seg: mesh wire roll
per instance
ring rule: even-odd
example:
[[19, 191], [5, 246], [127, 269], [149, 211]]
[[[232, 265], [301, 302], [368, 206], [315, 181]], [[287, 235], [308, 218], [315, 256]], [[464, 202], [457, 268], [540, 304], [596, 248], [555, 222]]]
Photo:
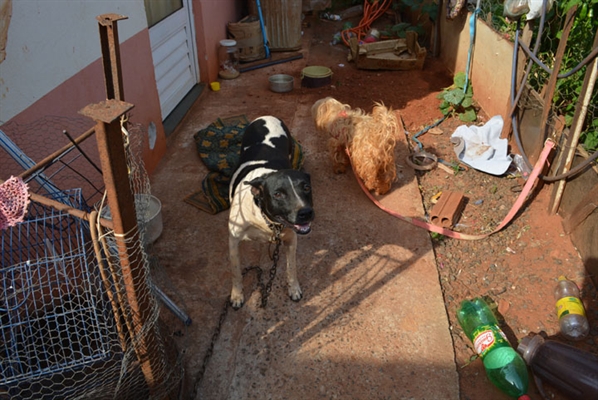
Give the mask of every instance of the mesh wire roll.
[[[94, 211], [90, 222], [32, 201], [23, 221], [0, 232], [0, 399], [147, 399], [171, 397], [179, 389], [183, 376], [181, 357], [172, 340], [165, 332], [161, 321], [159, 304], [151, 290], [131, 295], [135, 288], [132, 282], [153, 288], [149, 258], [145, 242], [143, 217], [135, 231], [125, 233], [122, 239], [129, 250], [125, 269], [114, 232], [101, 226], [97, 219], [102, 212]], [[129, 130], [123, 130], [131, 187], [136, 198], [145, 199], [141, 195], [150, 193], [149, 180], [141, 158], [143, 131], [139, 125], [129, 124]], [[54, 200], [86, 206], [80, 189], [71, 189], [52, 196]], [[141, 215], [148, 202], [136, 201], [137, 213]], [[147, 316], [140, 321], [140, 312]], [[147, 359], [151, 359], [149, 370]]]

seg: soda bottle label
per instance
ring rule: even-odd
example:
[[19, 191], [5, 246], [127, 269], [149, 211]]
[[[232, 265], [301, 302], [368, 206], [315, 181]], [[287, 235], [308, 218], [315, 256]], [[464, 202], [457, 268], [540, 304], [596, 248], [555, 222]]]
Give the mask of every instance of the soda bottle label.
[[563, 297], [556, 302], [556, 307], [559, 320], [563, 316], [570, 314], [576, 314], [580, 315], [585, 316], [585, 311], [583, 305], [579, 299], [575, 297]]
[[476, 353], [483, 359], [485, 355], [493, 349], [497, 347], [510, 346], [505, 335], [499, 327], [495, 325], [486, 325], [478, 327], [474, 332], [473, 342]]

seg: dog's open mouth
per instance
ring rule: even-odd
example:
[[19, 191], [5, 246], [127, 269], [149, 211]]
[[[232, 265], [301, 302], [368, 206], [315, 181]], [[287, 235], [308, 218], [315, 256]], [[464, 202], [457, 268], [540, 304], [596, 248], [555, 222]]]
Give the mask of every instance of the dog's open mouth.
[[299, 225], [293, 225], [292, 227], [298, 235], [299, 234], [308, 234], [311, 230], [311, 224], [309, 223], [305, 224]]
[[289, 228], [293, 230], [298, 234], [304, 235], [309, 233], [311, 230], [311, 222], [310, 222], [303, 224], [293, 224], [281, 217], [280, 217], [276, 220], [285, 227]]

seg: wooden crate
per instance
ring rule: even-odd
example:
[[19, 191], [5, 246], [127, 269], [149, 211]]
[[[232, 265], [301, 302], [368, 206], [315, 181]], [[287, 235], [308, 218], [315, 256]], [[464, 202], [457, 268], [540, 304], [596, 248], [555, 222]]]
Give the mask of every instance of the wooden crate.
[[354, 61], [359, 69], [376, 70], [403, 70], [422, 69], [424, 64], [427, 52], [425, 48], [420, 47], [417, 38], [417, 33], [408, 31], [406, 39], [395, 39], [363, 44], [359, 45], [356, 38], [351, 38], [350, 43], [351, 53], [349, 57], [349, 61]]

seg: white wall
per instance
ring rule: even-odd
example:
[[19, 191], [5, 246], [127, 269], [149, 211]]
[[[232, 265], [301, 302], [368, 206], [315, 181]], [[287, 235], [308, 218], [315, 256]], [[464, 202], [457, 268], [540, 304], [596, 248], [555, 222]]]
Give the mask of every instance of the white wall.
[[101, 57], [98, 23], [95, 16], [110, 13], [125, 15], [129, 19], [118, 22], [118, 32], [121, 43], [147, 27], [147, 23], [143, 0], [13, 0], [12, 13], [8, 34], [6, 49], [6, 59], [0, 65], [0, 125], [6, 122], [91, 63]]

